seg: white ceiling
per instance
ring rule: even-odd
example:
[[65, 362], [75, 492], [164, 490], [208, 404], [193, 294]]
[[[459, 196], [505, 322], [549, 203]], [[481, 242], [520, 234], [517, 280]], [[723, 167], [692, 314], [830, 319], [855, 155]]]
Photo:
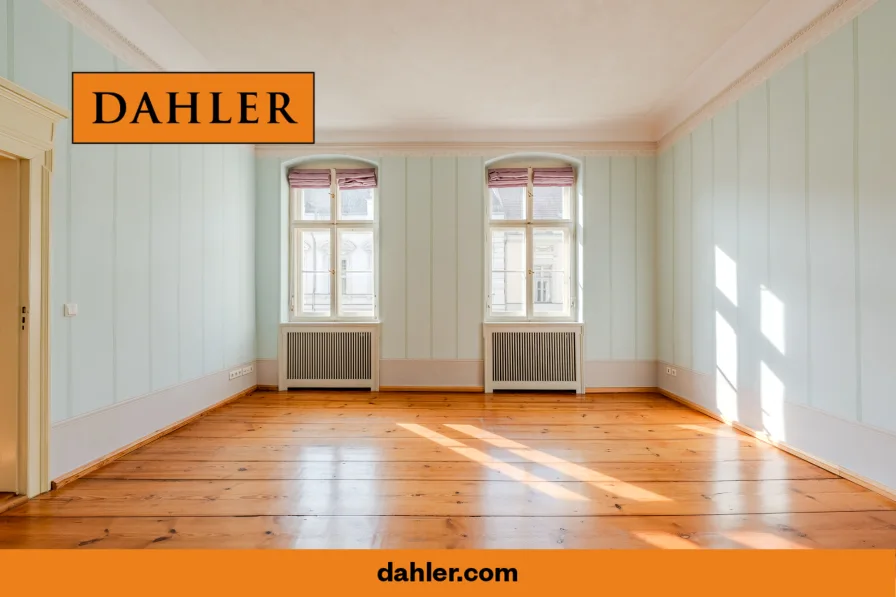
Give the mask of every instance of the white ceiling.
[[477, 137], [549, 132], [588, 139], [590, 132], [626, 124], [649, 112], [654, 104], [701, 64], [760, 9], [768, 0], [277, 0], [150, 0], [152, 5], [216, 68], [230, 70], [304, 70], [316, 72], [317, 126], [320, 132], [368, 137], [388, 131], [413, 141], [438, 129], [442, 140], [459, 140], [475, 132]]
[[[83, 0], [94, 11], [165, 69], [284, 70], [316, 72], [317, 139], [330, 142], [654, 141], [670, 128], [662, 116], [674, 113], [679, 122], [837, 1], [829, 0], [131, 0]], [[719, 62], [737, 63], [737, 72], [724, 72]], [[707, 97], [681, 99], [697, 88]]]

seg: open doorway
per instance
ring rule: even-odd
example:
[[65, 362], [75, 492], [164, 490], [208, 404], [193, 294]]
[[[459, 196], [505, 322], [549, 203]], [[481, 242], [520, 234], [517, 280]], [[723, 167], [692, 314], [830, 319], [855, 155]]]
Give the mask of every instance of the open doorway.
[[49, 439], [49, 239], [50, 184], [53, 159], [53, 143], [56, 123], [68, 116], [67, 111], [0, 77], [0, 215], [0, 363], [0, 508], [13, 496], [33, 496], [49, 489], [48, 467]]

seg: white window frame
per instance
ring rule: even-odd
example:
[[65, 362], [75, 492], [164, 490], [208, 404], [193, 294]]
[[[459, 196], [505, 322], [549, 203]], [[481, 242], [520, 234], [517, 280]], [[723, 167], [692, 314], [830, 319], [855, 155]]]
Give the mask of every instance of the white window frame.
[[[330, 192], [330, 220], [303, 220], [300, 213], [295, 213], [296, 209], [301, 210], [301, 197], [295, 197], [304, 190], [289, 188], [289, 269], [288, 310], [289, 322], [379, 322], [379, 281], [380, 263], [379, 230], [379, 187], [373, 187], [373, 220], [342, 220], [338, 218], [341, 192], [336, 182], [336, 168], [329, 168], [331, 181]], [[373, 241], [373, 314], [361, 316], [340, 314], [343, 282], [339, 231], [372, 231]], [[330, 235], [330, 314], [305, 313], [301, 311], [303, 296], [301, 262], [301, 248], [297, 246], [297, 232], [310, 230], [328, 230]], [[318, 164], [314, 168], [322, 168]]]
[[[533, 219], [534, 191], [533, 180], [533, 167], [529, 166], [526, 189], [525, 220], [491, 220], [491, 191], [486, 184], [485, 195], [485, 301], [484, 310], [486, 322], [578, 322], [577, 298], [578, 278], [576, 233], [577, 215], [577, 201], [575, 196], [576, 182], [569, 189], [569, 219]], [[535, 313], [534, 289], [534, 244], [533, 231], [537, 228], [565, 228], [569, 238], [568, 245], [568, 313], [562, 316], [540, 315]], [[492, 287], [492, 231], [501, 228], [521, 228], [525, 230], [526, 248], [526, 312], [520, 315], [496, 314], [491, 313]], [[490, 169], [499, 166], [491, 165]]]

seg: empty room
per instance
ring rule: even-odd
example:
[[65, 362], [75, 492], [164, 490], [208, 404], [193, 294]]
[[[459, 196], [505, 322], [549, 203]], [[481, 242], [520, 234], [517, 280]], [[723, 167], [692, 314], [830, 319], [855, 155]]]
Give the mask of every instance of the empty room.
[[896, 549], [896, 115], [896, 0], [379, 0], [0, 0], [0, 259], [4, 393], [0, 393], [0, 549], [480, 549], [767, 550]]

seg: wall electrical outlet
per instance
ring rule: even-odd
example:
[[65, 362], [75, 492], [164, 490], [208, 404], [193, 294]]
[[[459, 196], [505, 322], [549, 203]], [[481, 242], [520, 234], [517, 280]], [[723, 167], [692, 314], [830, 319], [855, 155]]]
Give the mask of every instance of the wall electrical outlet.
[[236, 378], [241, 376], [243, 374], [241, 369], [234, 369], [236, 370], [231, 370], [229, 373], [229, 380], [232, 380]]
[[671, 368], [671, 375], [673, 376], [677, 376], [677, 369], [675, 368]]
[[251, 373], [251, 367], [247, 366], [241, 369], [241, 375], [246, 375], [250, 373]]
[[672, 367], [668, 366], [665, 369], [666, 374], [668, 375], [672, 375]]

